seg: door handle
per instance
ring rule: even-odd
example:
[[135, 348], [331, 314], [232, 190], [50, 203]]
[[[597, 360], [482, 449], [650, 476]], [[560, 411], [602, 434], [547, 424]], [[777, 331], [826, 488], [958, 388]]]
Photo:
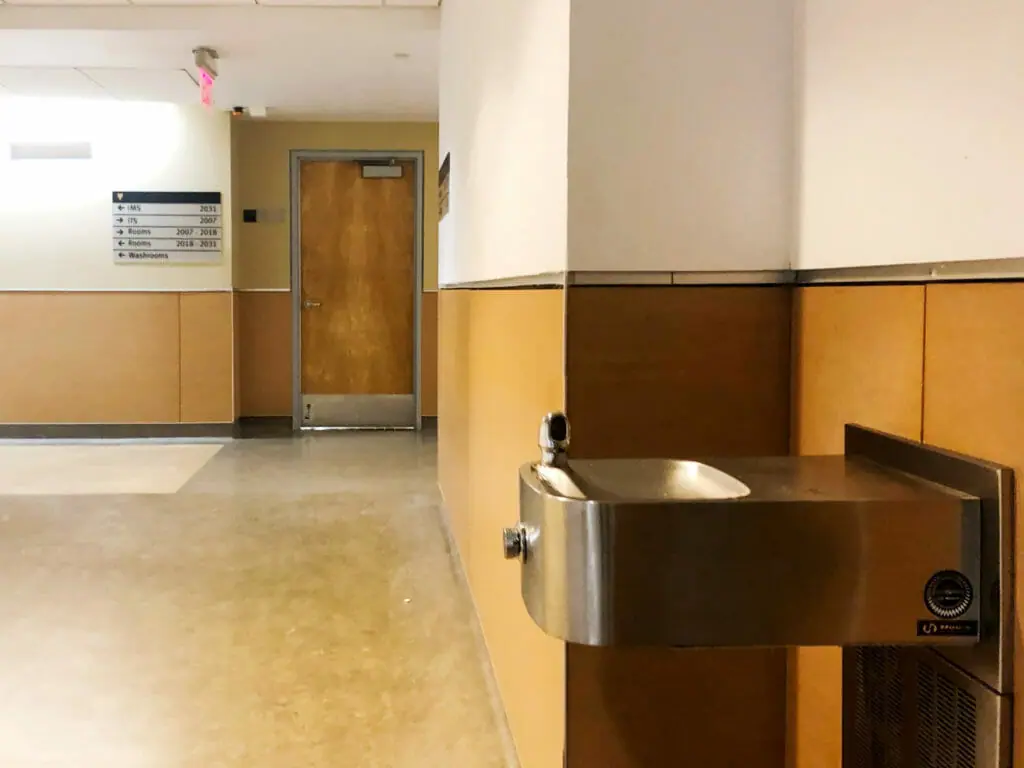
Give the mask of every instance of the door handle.
[[308, 309], [317, 308], [321, 306], [321, 302], [319, 301], [308, 299], [304, 299], [302, 302], [302, 309]]

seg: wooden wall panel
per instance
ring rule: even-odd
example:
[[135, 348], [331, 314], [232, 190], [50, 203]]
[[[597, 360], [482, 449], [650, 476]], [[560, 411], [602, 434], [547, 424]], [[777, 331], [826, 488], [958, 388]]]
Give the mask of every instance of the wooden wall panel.
[[241, 361], [241, 337], [239, 332], [241, 317], [241, 307], [239, 298], [237, 293], [232, 293], [232, 315], [233, 359], [232, 363], [233, 375], [233, 396], [234, 404], [233, 415], [235, 420], [239, 419], [242, 414], [241, 387], [241, 373], [240, 369]]
[[521, 600], [519, 566], [503, 559], [500, 546], [501, 529], [518, 520], [518, 466], [537, 455], [536, 434], [542, 415], [563, 405], [562, 290], [505, 290], [442, 291], [440, 296], [439, 457], [442, 488], [517, 749], [523, 768], [558, 768], [561, 764], [564, 735], [564, 645], [542, 633], [531, 621]]
[[468, 557], [470, 516], [469, 485], [470, 476], [469, 465], [470, 460], [468, 443], [470, 419], [469, 402], [469, 330], [472, 292], [467, 290], [443, 290], [438, 293], [438, 467], [439, 483], [453, 533], [465, 563]]
[[[801, 455], [842, 454], [844, 424], [855, 422], [915, 439], [921, 438], [922, 374], [924, 335], [925, 295], [923, 286], [823, 286], [797, 289], [794, 302], [793, 419], [793, 452]], [[841, 768], [841, 651], [836, 648], [793, 648], [790, 658], [788, 754], [794, 768]]]
[[[654, 287], [650, 288], [574, 288], [569, 291], [567, 322], [567, 410], [572, 426], [571, 454], [581, 457], [764, 455], [788, 453], [789, 441], [791, 292], [789, 288]], [[717, 768], [778, 768], [785, 760], [786, 704], [786, 652], [782, 649], [692, 651], [599, 649], [570, 645], [567, 650], [567, 747], [570, 768]]]
[[873, 286], [820, 286], [797, 289], [794, 310], [794, 410], [793, 449], [798, 454], [841, 454], [843, 450], [843, 427], [852, 421], [914, 439], [921, 438], [922, 384], [925, 286]]
[[234, 355], [232, 294], [227, 292], [208, 292], [204, 293], [183, 293], [180, 297], [180, 421], [186, 423], [231, 423], [234, 419]]
[[[927, 321], [924, 387], [924, 439], [932, 444], [1012, 466], [1016, 475], [1018, 521], [1021, 513], [1021, 480], [1024, 474], [1024, 324], [1021, 317], [1024, 306], [1024, 283], [938, 284], [927, 287]], [[1014, 706], [1014, 765], [1024, 765], [1024, 707]], [[1024, 653], [1021, 622], [1019, 614], [1015, 635], [1014, 689], [1018, 690], [1024, 685]], [[1017, 523], [1015, 552], [1018, 560], [1024, 555], [1024, 525]], [[1023, 570], [1018, 568], [1015, 596], [1018, 606], [1024, 605]]]
[[785, 454], [789, 451], [790, 333], [790, 289], [769, 287], [660, 287], [606, 288], [587, 287], [570, 289], [567, 331], [568, 414], [572, 423], [573, 453], [589, 457], [672, 455], [682, 452], [724, 455]]
[[421, 394], [421, 412], [423, 416], [433, 417], [438, 415], [438, 292], [424, 292], [421, 299], [421, 366], [420, 370]]
[[179, 419], [179, 299], [176, 293], [81, 293], [2, 293], [0, 299], [0, 423], [173, 423]]
[[502, 528], [518, 521], [518, 466], [538, 456], [537, 430], [544, 413], [563, 408], [564, 392], [562, 325], [564, 296], [561, 290], [472, 291], [470, 292], [468, 429], [470, 526], [467, 571], [510, 724], [523, 768], [555, 768], [560, 764], [564, 741], [564, 644], [544, 634], [530, 619], [521, 599], [519, 566], [503, 559], [500, 544]]
[[290, 291], [269, 292], [238, 292], [237, 297], [239, 304], [239, 324], [236, 332], [239, 338], [239, 364], [241, 411], [242, 417], [286, 417], [292, 414], [292, 299]]
[[786, 650], [690, 650], [606, 649], [572, 645], [567, 647], [567, 751], [569, 768], [734, 768], [779, 768], [785, 764], [785, 730]]

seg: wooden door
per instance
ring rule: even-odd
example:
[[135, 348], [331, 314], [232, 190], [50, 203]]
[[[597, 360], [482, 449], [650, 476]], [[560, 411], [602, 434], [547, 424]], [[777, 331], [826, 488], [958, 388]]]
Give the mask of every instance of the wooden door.
[[398, 164], [403, 174], [397, 178], [368, 177], [359, 161], [301, 161], [300, 165], [301, 357], [302, 422], [304, 426], [416, 426], [416, 408], [414, 390], [415, 334], [415, 168], [412, 162]]

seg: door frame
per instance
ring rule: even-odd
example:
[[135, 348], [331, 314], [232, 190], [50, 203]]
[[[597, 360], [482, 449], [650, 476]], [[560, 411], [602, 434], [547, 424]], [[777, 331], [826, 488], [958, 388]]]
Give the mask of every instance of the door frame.
[[424, 205], [424, 150], [291, 150], [289, 164], [290, 190], [290, 254], [293, 352], [292, 357], [292, 425], [294, 430], [302, 429], [302, 395], [301, 302], [302, 290], [300, 164], [305, 161], [334, 161], [357, 162], [361, 160], [396, 160], [413, 161], [415, 166], [414, 281], [414, 328], [413, 391], [416, 413], [414, 429], [422, 430], [421, 373], [421, 326], [423, 281]]

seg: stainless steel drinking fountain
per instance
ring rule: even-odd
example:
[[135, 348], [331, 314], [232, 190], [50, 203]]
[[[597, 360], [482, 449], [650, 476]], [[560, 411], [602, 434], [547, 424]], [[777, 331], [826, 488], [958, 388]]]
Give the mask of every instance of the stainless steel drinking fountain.
[[784, 646], [844, 646], [844, 765], [853, 768], [915, 768], [931, 766], [1002, 768], [1010, 765], [1013, 601], [1013, 476], [1008, 468], [857, 426], [846, 426], [844, 456], [678, 459], [571, 460], [569, 423], [557, 412], [544, 418], [540, 435], [541, 461], [520, 468], [520, 523], [504, 531], [504, 555], [521, 563], [523, 600], [532, 619], [544, 632], [569, 642], [600, 646], [657, 646], [677, 648]]

